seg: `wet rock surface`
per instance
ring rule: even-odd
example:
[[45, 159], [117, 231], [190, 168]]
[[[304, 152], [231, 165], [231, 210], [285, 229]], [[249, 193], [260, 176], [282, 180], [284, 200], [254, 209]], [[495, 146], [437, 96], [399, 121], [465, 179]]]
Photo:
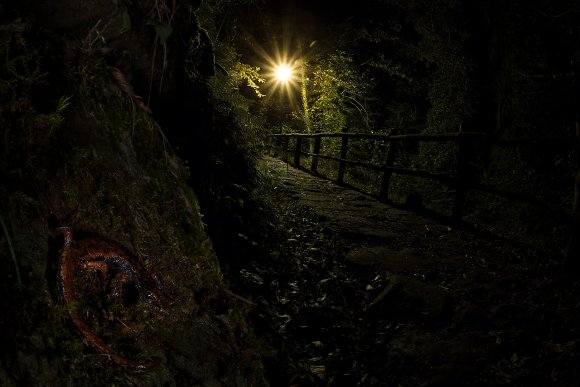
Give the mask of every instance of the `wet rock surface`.
[[522, 385], [567, 386], [580, 384], [580, 351], [578, 282], [563, 275], [556, 256], [446, 226], [408, 211], [381, 203], [365, 195], [333, 184], [291, 167], [279, 160], [267, 159], [268, 174], [274, 179], [282, 233], [280, 241], [273, 241], [269, 259], [251, 262], [240, 270], [236, 291], [255, 302], [252, 317], [259, 332], [272, 350], [266, 364], [271, 385], [316, 386], [379, 386]]

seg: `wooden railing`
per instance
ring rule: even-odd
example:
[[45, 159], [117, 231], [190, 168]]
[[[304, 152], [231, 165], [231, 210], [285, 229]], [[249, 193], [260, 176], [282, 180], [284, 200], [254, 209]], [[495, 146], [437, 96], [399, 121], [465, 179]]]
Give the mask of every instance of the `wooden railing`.
[[[455, 188], [451, 219], [456, 222], [462, 221], [467, 190], [477, 190], [541, 208], [557, 214], [574, 224], [575, 229], [580, 223], [580, 169], [576, 174], [574, 192], [574, 203], [571, 209], [547, 203], [543, 200], [520, 193], [512, 192], [478, 182], [471, 172], [469, 165], [470, 159], [470, 151], [482, 145], [502, 147], [519, 147], [532, 145], [553, 146], [563, 149], [577, 149], [580, 153], [580, 136], [521, 138], [506, 140], [497, 140], [484, 133], [474, 132], [463, 132], [440, 134], [408, 134], [404, 135], [357, 133], [350, 133], [346, 131], [340, 132], [307, 134], [301, 133], [270, 134], [270, 147], [279, 149], [288, 154], [293, 154], [293, 165], [301, 168], [301, 155], [311, 156], [310, 171], [317, 174], [319, 159], [333, 160], [338, 163], [337, 177], [336, 181], [339, 185], [344, 183], [345, 170], [347, 166], [355, 166], [383, 173], [378, 198], [381, 202], [389, 200], [389, 189], [392, 175], [396, 174], [420, 177], [445, 183]], [[406, 168], [394, 165], [400, 142], [409, 140], [439, 142], [454, 142], [458, 147], [457, 173], [453, 174]], [[384, 163], [379, 165], [347, 158], [349, 140], [366, 140], [381, 141], [389, 144]], [[322, 140], [329, 138], [341, 138], [340, 156], [334, 156], [321, 154]], [[308, 152], [303, 150], [304, 139], [313, 139], [314, 143]], [[288, 149], [289, 139], [295, 139], [294, 149]]]

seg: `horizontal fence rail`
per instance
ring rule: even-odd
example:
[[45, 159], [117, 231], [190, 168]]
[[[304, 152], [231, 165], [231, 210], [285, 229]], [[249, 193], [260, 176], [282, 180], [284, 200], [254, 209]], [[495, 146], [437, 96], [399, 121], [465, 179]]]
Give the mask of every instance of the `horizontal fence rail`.
[[[560, 149], [580, 149], [580, 136], [543, 137], [527, 138], [499, 139], [482, 132], [462, 132], [438, 134], [409, 134], [401, 135], [395, 134], [351, 133], [345, 131], [326, 133], [286, 133], [269, 135], [271, 148], [280, 150], [288, 154], [293, 154], [293, 165], [301, 168], [301, 156], [311, 156], [310, 172], [317, 173], [319, 159], [334, 160], [338, 165], [336, 183], [344, 184], [345, 170], [347, 166], [354, 166], [383, 173], [378, 198], [381, 202], [389, 200], [389, 189], [392, 175], [397, 174], [424, 178], [444, 183], [456, 189], [455, 193], [451, 217], [453, 221], [462, 222], [466, 195], [469, 190], [475, 190], [535, 206], [559, 215], [577, 226], [580, 222], [580, 169], [576, 174], [573, 209], [569, 209], [549, 204], [542, 200], [520, 193], [509, 191], [477, 182], [470, 172], [468, 165], [470, 160], [469, 145], [474, 143], [504, 148], [529, 146], [556, 147]], [[399, 167], [394, 165], [399, 143], [408, 140], [423, 142], [452, 142], [458, 145], [457, 173], [453, 174]], [[347, 159], [349, 139], [381, 141], [389, 144], [384, 163], [380, 165], [358, 160]], [[321, 155], [322, 138], [341, 138], [340, 156]], [[314, 143], [309, 152], [303, 150], [304, 139], [313, 139]], [[290, 138], [295, 140], [294, 149], [289, 149]]]

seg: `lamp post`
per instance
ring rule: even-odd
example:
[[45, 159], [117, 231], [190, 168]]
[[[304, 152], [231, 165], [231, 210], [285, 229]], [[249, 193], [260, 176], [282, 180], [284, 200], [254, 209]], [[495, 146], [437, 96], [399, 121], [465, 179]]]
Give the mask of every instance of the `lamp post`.
[[288, 93], [291, 86], [296, 86], [295, 71], [299, 67], [300, 85], [300, 93], [303, 112], [303, 118], [306, 130], [307, 133], [311, 133], [311, 126], [307, 94], [307, 87], [306, 83], [307, 81], [305, 67], [305, 61], [301, 59], [296, 59], [293, 66], [285, 63], [281, 63], [276, 66], [273, 73], [275, 79], [278, 85], [284, 87]]
[[[291, 85], [295, 83], [294, 78], [294, 72], [292, 67], [288, 64], [284, 62], [279, 62], [273, 69], [272, 73], [275, 83], [275, 88], [279, 89], [284, 90], [290, 95], [290, 91]], [[283, 97], [283, 93], [281, 92], [279, 93], [280, 113], [280, 131], [282, 134], [283, 128], [284, 108]]]
[[[299, 69], [300, 83], [300, 95], [303, 112], [303, 120], [306, 133], [312, 133], [312, 128], [309, 111], [307, 90], [306, 63], [304, 59], [296, 59], [292, 66], [283, 62], [278, 64], [274, 69], [273, 74], [278, 86], [283, 86], [289, 95], [290, 93], [290, 87], [294, 86], [295, 88], [297, 82], [294, 74], [296, 69]], [[314, 143], [310, 141], [310, 152], [314, 152]]]

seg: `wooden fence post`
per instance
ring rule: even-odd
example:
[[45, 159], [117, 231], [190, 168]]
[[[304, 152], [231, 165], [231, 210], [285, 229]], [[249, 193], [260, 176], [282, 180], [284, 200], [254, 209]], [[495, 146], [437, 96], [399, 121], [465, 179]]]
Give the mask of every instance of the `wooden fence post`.
[[266, 149], [265, 151], [268, 156], [274, 156], [274, 138], [271, 136], [267, 136], [265, 148]]
[[453, 208], [451, 217], [454, 222], [460, 223], [462, 220], [467, 189], [467, 182], [469, 170], [468, 162], [469, 163], [468, 147], [464, 140], [460, 138], [458, 141], [458, 162], [457, 166], [458, 178], [456, 184], [456, 189]]
[[318, 156], [320, 152], [321, 144], [321, 137], [315, 137], [314, 140], [314, 146], [311, 164], [311, 168], [310, 168], [313, 173], [317, 173], [318, 160]]
[[289, 152], [290, 154], [289, 145], [289, 137], [281, 137], [280, 140], [280, 147], [282, 152], [284, 156], [283, 160], [287, 163], [289, 162]]
[[382, 179], [381, 186], [379, 194], [378, 199], [383, 202], [388, 200], [388, 194], [390, 182], [392, 175], [392, 171], [387, 168], [394, 167], [394, 162], [398, 146], [398, 141], [390, 140], [388, 149], [386, 157], [385, 168]]
[[[348, 137], [345, 135], [343, 135], [342, 138], [341, 150], [340, 159], [345, 160], [347, 156], [348, 150]], [[337, 182], [338, 184], [342, 184], [344, 182], [345, 164], [343, 161], [341, 161], [340, 160], [338, 169]], [[348, 128], [344, 128], [341, 132], [346, 133], [348, 132]]]
[[[580, 225], [577, 221], [572, 224], [571, 234], [566, 251], [565, 262], [566, 266], [575, 270], [580, 269]], [[576, 171], [574, 188], [573, 207], [573, 212], [576, 214], [580, 214], [580, 169]], [[580, 121], [576, 121], [576, 136], [578, 141], [580, 141]], [[580, 152], [578, 145], [577, 147], [577, 152]], [[579, 159], [580, 156], [576, 155]]]
[[300, 136], [296, 136], [296, 144], [294, 154], [294, 160], [293, 164], [297, 167], [300, 167], [301, 147], [302, 139]]

